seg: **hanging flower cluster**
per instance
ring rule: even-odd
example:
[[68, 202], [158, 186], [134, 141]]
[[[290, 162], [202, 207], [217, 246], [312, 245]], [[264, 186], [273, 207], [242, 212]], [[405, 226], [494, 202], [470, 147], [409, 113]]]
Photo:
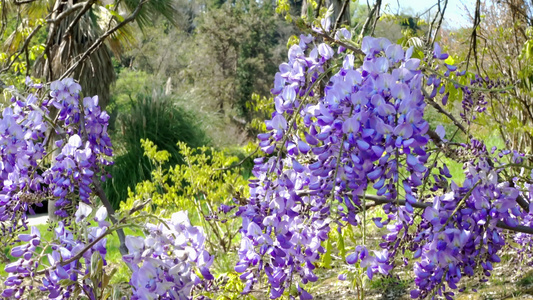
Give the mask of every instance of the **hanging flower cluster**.
[[[81, 86], [72, 79], [52, 82], [50, 93], [42, 99], [43, 87], [28, 80], [27, 84], [31, 91], [30, 95], [23, 95], [13, 90], [12, 105], [5, 109], [0, 120], [0, 218], [2, 233], [0, 240], [6, 246], [16, 244], [9, 253], [18, 260], [4, 266], [7, 274], [0, 296], [7, 299], [24, 299], [30, 291], [45, 295], [50, 299], [70, 299], [81, 294], [89, 299], [100, 299], [100, 292], [109, 282], [102, 281], [107, 251], [107, 235], [124, 226], [128, 220], [126, 216], [113, 225], [106, 221], [109, 212], [103, 206], [93, 213], [96, 182], [105, 180], [104, 167], [110, 164], [112, 146], [107, 131], [109, 115], [98, 107], [98, 97], [81, 98]], [[172, 219], [155, 225], [148, 223], [146, 237], [126, 236], [126, 245], [130, 253], [122, 257], [134, 274], [130, 280], [132, 299], [190, 299], [194, 287], [205, 287], [213, 277], [209, 270], [214, 258], [204, 249], [205, 236], [202, 228], [191, 225], [185, 212], [173, 214]], [[32, 227], [30, 234], [19, 234], [17, 239], [16, 232], [26, 228], [26, 213], [33, 213], [31, 205], [40, 205], [46, 199], [56, 201], [59, 217], [67, 217], [54, 227], [55, 238], [51, 241], [44, 241], [36, 227]]]
[[[31, 204], [40, 205], [44, 199], [57, 199], [56, 204], [60, 209], [55, 213], [65, 218], [68, 214], [64, 209], [77, 197], [86, 203], [90, 203], [90, 195], [94, 178], [99, 173], [103, 176], [103, 166], [110, 164], [108, 159], [112, 155], [111, 144], [107, 131], [108, 114], [99, 109], [97, 97], [80, 99], [81, 86], [70, 78], [51, 84], [50, 97], [40, 100], [39, 95], [43, 87], [28, 80], [27, 84], [34, 91], [26, 96], [20, 95], [14, 91], [13, 104], [5, 109], [0, 120], [0, 152], [1, 158], [0, 221], [12, 221], [15, 227], [17, 218], [26, 219], [25, 213], [31, 210]], [[56, 148], [58, 155], [49, 154], [50, 148]], [[47, 159], [51, 160], [49, 165], [42, 164]], [[52, 143], [56, 144], [49, 148]]]
[[[36, 227], [31, 227], [31, 234], [20, 234], [18, 240], [29, 243], [11, 248], [11, 255], [15, 257], [21, 257], [16, 261], [5, 266], [5, 270], [9, 274], [4, 284], [9, 287], [2, 292], [1, 297], [20, 299], [26, 290], [31, 290], [37, 287], [51, 299], [70, 299], [77, 287], [80, 280], [84, 290], [89, 299], [97, 299], [88, 283], [89, 279], [84, 276], [89, 273], [92, 254], [97, 251], [105, 264], [106, 248], [106, 238], [102, 237], [108, 234], [107, 229], [110, 224], [106, 222], [107, 212], [104, 207], [100, 207], [92, 220], [97, 226], [88, 227], [86, 235], [74, 233], [65, 227], [64, 222], [60, 221], [54, 231], [55, 241], [48, 245], [53, 251], [48, 254], [43, 254], [35, 247], [42, 246], [41, 235]], [[92, 213], [92, 208], [81, 202], [76, 214], [76, 221], [80, 223], [88, 222], [87, 217]], [[38, 274], [43, 275], [43, 278], [36, 279]], [[39, 267], [45, 271], [38, 270]]]
[[214, 279], [209, 270], [214, 258], [205, 250], [204, 243], [206, 238], [202, 228], [191, 225], [186, 212], [182, 211], [173, 214], [171, 218], [164, 224], [146, 224], [147, 233], [146, 237], [139, 237], [127, 236], [126, 241], [130, 254], [123, 256], [124, 261], [131, 265], [133, 273], [130, 283], [133, 288], [133, 295], [131, 299], [189, 299], [192, 289], [199, 285], [205, 285], [207, 281]]
[[[243, 220], [242, 239], [238, 262], [235, 269], [247, 283], [246, 292], [264, 275], [271, 286], [271, 298], [278, 298], [295, 283], [301, 299], [313, 298], [301, 285], [318, 280], [314, 272], [318, 260], [325, 251], [323, 245], [333, 227], [340, 231], [345, 225], [364, 226], [366, 208], [372, 206], [365, 195], [370, 187], [376, 191], [372, 198], [382, 204], [387, 218], [373, 220], [377, 227], [387, 226], [389, 233], [383, 236], [382, 250], [371, 250], [361, 244], [345, 259], [348, 264], [359, 263], [371, 280], [376, 273], [388, 275], [397, 263], [396, 257], [408, 251], [414, 253], [414, 271], [417, 288], [410, 293], [414, 299], [436, 294], [449, 298], [463, 276], [473, 276], [476, 272], [489, 277], [493, 264], [500, 261], [497, 252], [506, 244], [500, 227], [513, 228], [529, 215], [517, 203], [521, 190], [499, 174], [504, 163], [492, 158], [481, 141], [457, 146], [470, 155], [465, 167], [466, 180], [459, 186], [453, 181], [446, 165], [437, 166], [429, 149], [429, 125], [424, 116], [427, 100], [433, 105], [437, 93], [442, 95], [444, 105], [447, 101], [446, 81], [451, 75], [464, 76], [455, 66], [443, 63], [449, 56], [436, 44], [432, 57], [426, 63], [432, 71], [420, 67], [421, 60], [413, 57], [413, 48], [405, 49], [383, 38], [363, 37], [361, 48], [364, 55], [344, 54], [346, 47], [340, 46], [336, 52], [330, 45], [302, 35], [299, 44], [289, 48], [288, 62], [281, 64], [272, 89], [276, 110], [266, 124], [267, 132], [259, 135], [260, 145], [268, 156], [256, 159], [253, 171], [256, 178], [250, 182], [251, 196], [247, 205], [239, 208], [238, 214]], [[483, 113], [486, 102], [481, 98], [474, 101], [471, 91], [474, 87], [463, 87], [465, 112]], [[444, 129], [439, 127], [435, 135], [439, 145], [446, 142]], [[341, 28], [334, 37], [348, 40], [352, 37], [347, 30]], [[487, 84], [478, 78], [470, 82], [474, 85]], [[431, 94], [425, 91], [425, 86], [434, 86]], [[445, 74], [436, 72], [444, 66]], [[417, 213], [414, 208], [424, 209]]]

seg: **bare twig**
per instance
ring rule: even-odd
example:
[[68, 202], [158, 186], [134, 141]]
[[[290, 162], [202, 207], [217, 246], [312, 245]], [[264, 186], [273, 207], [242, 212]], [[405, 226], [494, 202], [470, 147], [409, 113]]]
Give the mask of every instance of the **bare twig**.
[[[114, 216], [115, 211], [114, 210], [104, 191], [99, 182], [99, 178], [95, 175], [93, 178], [93, 184], [95, 187], [96, 192], [99, 198], [100, 198], [108, 213], [110, 220], [116, 225], [120, 223]], [[116, 230], [120, 243], [119, 249], [121, 254], [124, 255], [128, 254], [128, 250], [125, 244], [125, 232], [120, 228]]]
[[420, 88], [425, 97], [426, 102], [435, 108], [439, 113], [443, 114], [451, 120], [454, 124], [457, 127], [470, 138], [474, 137], [466, 130], [466, 129], [455, 117], [436, 102], [432, 100], [430, 96], [424, 88]]
[[74, 12], [82, 8], [86, 5], [92, 1], [88, 1], [86, 2], [77, 3], [69, 7], [53, 18], [47, 19], [46, 22], [49, 23], [59, 24], [61, 21]]
[[366, 55], [365, 54], [361, 49], [356, 47], [353, 45], [337, 40], [333, 37], [329, 35], [326, 33], [317, 32], [313, 31], [312, 34], [316, 35], [323, 38], [325, 40], [336, 44], [352, 51], [356, 54], [362, 55]]
[[376, 7], [377, 7], [375, 11], [374, 21], [372, 25], [370, 35], [373, 36], [376, 28], [377, 27], [377, 23], [379, 19], [380, 11], [381, 13], [381, 8], [382, 0], [378, 0], [377, 2], [376, 0]]
[[323, 1], [326, 1], [324, 0], [318, 0], [317, 10], [315, 12], [315, 19], [319, 17], [320, 13], [321, 6]]
[[[46, 75], [46, 80], [50, 81], [54, 78], [53, 73], [52, 64], [50, 60], [52, 56], [51, 55], [50, 50], [52, 46], [59, 26], [58, 27], [56, 23], [52, 22], [49, 27], [49, 31], [47, 39], [45, 48], [42, 54], [38, 60], [41, 60], [45, 55], [48, 59], [43, 68], [43, 73], [47, 74]], [[57, 18], [58, 13], [61, 2], [60, 0], [56, 0], [54, 7], [51, 14], [52, 19]], [[48, 73], [44, 70], [48, 66]]]
[[[111, 233], [116, 230], [118, 232], [123, 230], [120, 227], [121, 224], [122, 226], [127, 217], [125, 217], [116, 222], [117, 229], [112, 228], [107, 228], [105, 232], [101, 235], [96, 238], [90, 243], [85, 246], [82, 250], [72, 257], [66, 260], [60, 262], [59, 265], [64, 266], [76, 261], [82, 258], [84, 254], [105, 237]], [[143, 203], [138, 206], [133, 208], [128, 212], [128, 216], [144, 208], [151, 200], [147, 200], [147, 201]], [[41, 275], [54, 270], [57, 266], [49, 266], [51, 267], [35, 272], [36, 275]], [[129, 252], [125, 251], [127, 252], [122, 254], [125, 255]]]
[[[377, 9], [381, 6], [381, 0], [376, 0], [376, 2], [370, 11], [360, 33], [360, 37], [363, 37], [368, 28], [368, 27], [373, 19]], [[367, 4], [368, 6], [368, 1]]]
[[438, 14], [440, 15], [439, 21], [437, 26], [435, 30], [435, 34], [434, 34], [431, 42], [430, 45], [431, 46], [433, 45], [435, 41], [442, 24], [442, 22], [444, 18], [444, 14], [446, 10], [448, 4], [448, 0], [444, 0], [444, 5], [441, 12], [440, 1], [438, 3], [439, 10]]
[[347, 7], [351, 0], [345, 0], [341, 9], [338, 15], [334, 25], [333, 32], [336, 32], [337, 28], [339, 27], [344, 14]]
[[466, 66], [465, 70], [467, 71], [469, 67], [470, 59], [472, 51], [474, 52], [474, 57], [477, 70], [478, 68], [478, 72], [479, 74], [479, 69], [477, 61], [477, 29], [480, 23], [480, 0], [476, 0], [476, 4], [474, 20], [473, 25], [470, 42], [470, 45], [467, 57]]
[[14, 0], [14, 4], [17, 5], [19, 5], [31, 3], [36, 1], [38, 0]]
[[[422, 88], [421, 90], [425, 96], [426, 102], [435, 108], [439, 113], [443, 114], [451, 120], [457, 128], [458, 128], [464, 133], [471, 139], [474, 138], [459, 121], [455, 117], [436, 102], [430, 98], [427, 92]], [[529, 202], [523, 198], [520, 194], [516, 200], [520, 207], [529, 213]], [[494, 167], [494, 163], [489, 157], [486, 162], [492, 167]], [[433, 138], [438, 137], [438, 135], [429, 135]], [[497, 176], [501, 179], [500, 175]], [[512, 184], [512, 181], [509, 182]], [[440, 136], [439, 139], [440, 141]]]

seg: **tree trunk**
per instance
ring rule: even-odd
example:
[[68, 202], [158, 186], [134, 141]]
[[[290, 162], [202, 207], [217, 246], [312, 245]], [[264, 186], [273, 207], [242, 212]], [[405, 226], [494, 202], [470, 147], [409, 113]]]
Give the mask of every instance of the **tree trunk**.
[[[335, 22], [339, 22], [338, 23], [335, 28], [341, 28], [342, 25], [349, 25], [350, 23], [350, 13], [349, 4], [350, 0], [326, 0], [326, 7], [328, 8], [333, 5], [333, 14], [331, 18], [332, 24], [335, 24]], [[340, 17], [338, 16], [342, 13]]]
[[[47, 43], [48, 54], [45, 60], [36, 63], [35, 72], [37, 77], [44, 77], [49, 82], [56, 80], [61, 77], [66, 70], [95, 42], [102, 33], [100, 28], [92, 21], [88, 11], [77, 22], [67, 36], [63, 38], [68, 28], [75, 18], [76, 14], [71, 15], [63, 19], [57, 24], [51, 23]], [[111, 53], [107, 46], [103, 45], [92, 54], [69, 75], [79, 82], [82, 87], [83, 95], [90, 96], [98, 95], [99, 99], [99, 104], [103, 110], [109, 102], [110, 96], [110, 86], [116, 79], [116, 77], [111, 58]], [[80, 2], [79, 0], [63, 3], [59, 0], [55, 2], [52, 18], [56, 18], [59, 14], [70, 6]], [[48, 208], [48, 214], [50, 219], [57, 221], [55, 201], [49, 201]], [[56, 141], [58, 137], [52, 136], [52, 140]], [[52, 159], [55, 159], [56, 154], [52, 154]], [[53, 131], [51, 134], [55, 135]]]

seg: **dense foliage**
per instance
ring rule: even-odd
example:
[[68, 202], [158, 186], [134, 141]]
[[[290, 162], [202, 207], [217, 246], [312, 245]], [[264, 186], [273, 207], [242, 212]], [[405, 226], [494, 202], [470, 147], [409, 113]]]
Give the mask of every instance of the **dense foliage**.
[[103, 184], [104, 191], [115, 208], [119, 207], [121, 201], [125, 200], [128, 195], [128, 188], [133, 189], [137, 183], [150, 178], [154, 166], [147, 157], [143, 155], [144, 151], [140, 143], [140, 139], [149, 139], [162, 149], [172, 154], [168, 161], [171, 165], [185, 163], [176, 143], [182, 142], [194, 148], [202, 146], [208, 143], [206, 135], [199, 127], [200, 122], [189, 112], [179, 107], [171, 97], [155, 91], [149, 94], [145, 91], [131, 95], [135, 100], [127, 105], [127, 109], [121, 108], [121, 112], [115, 122], [115, 142], [119, 145], [117, 154], [114, 160], [114, 165], [107, 169], [112, 178]]

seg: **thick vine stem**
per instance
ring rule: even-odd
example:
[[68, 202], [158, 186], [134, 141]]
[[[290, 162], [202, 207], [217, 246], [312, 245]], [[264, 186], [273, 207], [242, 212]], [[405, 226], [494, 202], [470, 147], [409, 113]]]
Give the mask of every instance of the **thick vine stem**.
[[[503, 229], [509, 230], [511, 231], [524, 233], [533, 235], [533, 228], [531, 227], [520, 225], [513, 227], [510, 226], [501, 221], [497, 221], [497, 227]], [[381, 205], [391, 203], [396, 203], [396, 200], [387, 199], [386, 197], [366, 194], [364, 196], [367, 200], [371, 200], [376, 204], [370, 205], [366, 208], [372, 207], [377, 205]], [[428, 207], [432, 207], [434, 203], [430, 202], [418, 202], [411, 204], [414, 207], [420, 209], [424, 209]], [[406, 200], [399, 200], [398, 203], [403, 206], [407, 205], [406, 204]]]
[[[101, 200], [103, 204], [107, 211], [109, 217], [113, 224], [117, 224], [117, 219], [114, 217], [115, 211], [112, 205], [108, 199], [103, 189], [100, 184], [99, 179], [97, 175], [97, 170], [93, 170], [94, 173], [93, 178], [93, 184], [95, 187], [96, 193]], [[121, 255], [128, 255], [128, 250], [125, 244], [125, 233], [120, 227], [117, 232], [120, 244], [119, 248]], [[85, 143], [88, 139], [87, 132], [85, 129], [85, 116], [84, 109], [82, 105], [80, 105], [80, 125], [82, 137]]]

